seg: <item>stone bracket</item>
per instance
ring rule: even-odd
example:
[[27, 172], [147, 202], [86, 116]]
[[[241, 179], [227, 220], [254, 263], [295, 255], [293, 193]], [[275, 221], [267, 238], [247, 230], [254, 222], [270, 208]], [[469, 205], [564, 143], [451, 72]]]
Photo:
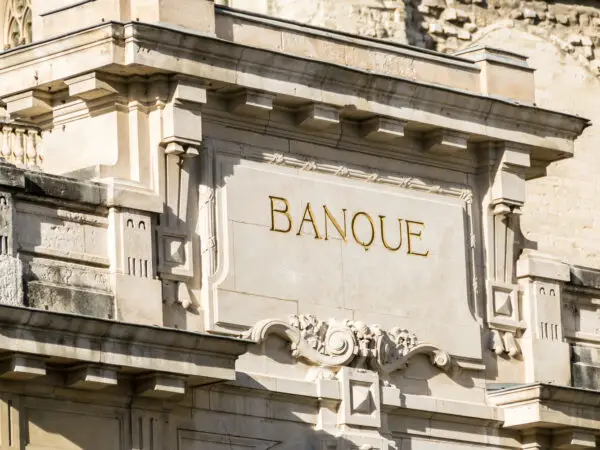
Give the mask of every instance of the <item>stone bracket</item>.
[[39, 90], [31, 90], [1, 99], [5, 102], [7, 111], [11, 116], [29, 118], [46, 113], [52, 112], [53, 108], [51, 103], [52, 99], [52, 94]]
[[404, 137], [404, 130], [406, 122], [389, 118], [378, 116], [361, 122], [360, 126], [362, 135], [367, 139], [380, 142], [390, 142], [400, 138]]
[[274, 334], [290, 342], [291, 346], [292, 356], [314, 366], [318, 366], [331, 373], [336, 373], [341, 367], [348, 366], [376, 371], [383, 375], [405, 368], [411, 358], [418, 354], [424, 354], [429, 356], [432, 364], [443, 370], [448, 370], [451, 365], [450, 355], [435, 345], [424, 343], [418, 343], [416, 336], [407, 330], [395, 328], [387, 332], [376, 325], [368, 326], [360, 322], [331, 320], [324, 322], [311, 315], [290, 316], [288, 322], [275, 319], [269, 319], [258, 322], [255, 326], [241, 336], [261, 344], [269, 335]]
[[27, 380], [46, 375], [45, 358], [38, 357], [33, 355], [15, 353], [0, 357], [0, 378], [16, 380]]
[[79, 98], [85, 101], [89, 101], [113, 94], [118, 93], [118, 89], [115, 87], [115, 83], [110, 81], [105, 75], [102, 75], [97, 72], [92, 72], [87, 74], [65, 80], [68, 87], [70, 96]]
[[296, 122], [299, 126], [319, 130], [326, 130], [340, 125], [340, 117], [339, 110], [337, 107], [321, 104], [312, 103], [312, 104], [302, 107], [296, 112]]
[[79, 365], [72, 368], [66, 373], [65, 381], [65, 385], [75, 388], [87, 390], [97, 390], [117, 385], [117, 372], [116, 368], [93, 365]]
[[264, 92], [245, 89], [233, 95], [229, 100], [228, 105], [228, 109], [230, 113], [247, 115], [250, 116], [262, 116], [266, 115], [273, 110], [273, 103], [274, 95]]
[[423, 141], [423, 147], [425, 151], [438, 154], [453, 154], [461, 152], [466, 152], [468, 147], [468, 142], [469, 134], [446, 130], [436, 130], [425, 134]]
[[553, 448], [564, 450], [579, 450], [596, 448], [596, 433], [574, 430], [558, 430], [553, 433]]
[[148, 397], [165, 399], [177, 396], [183, 396], [185, 393], [185, 378], [166, 374], [154, 373], [149, 375], [137, 378], [136, 393], [141, 396]]

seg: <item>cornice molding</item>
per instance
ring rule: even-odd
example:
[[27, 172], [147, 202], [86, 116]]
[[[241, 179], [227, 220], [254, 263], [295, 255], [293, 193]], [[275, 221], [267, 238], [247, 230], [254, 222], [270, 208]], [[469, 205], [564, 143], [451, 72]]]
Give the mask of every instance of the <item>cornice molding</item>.
[[[248, 46], [177, 28], [136, 22], [127, 24], [109, 23], [71, 33], [57, 38], [23, 47], [16, 52], [6, 52], [0, 56], [6, 81], [0, 96], [5, 97], [34, 88], [46, 88], [78, 74], [111, 66], [124, 68], [124, 75], [149, 75], [149, 71], [179, 70], [188, 75], [202, 74], [204, 78], [218, 82], [324, 104], [340, 108], [350, 104], [358, 111], [387, 117], [421, 126], [446, 129], [466, 133], [474, 140], [488, 139], [519, 143], [538, 149], [546, 149], [551, 160], [573, 154], [572, 142], [589, 123], [585, 119], [516, 102], [404, 78], [400, 78]], [[46, 69], [54, 61], [68, 56], [77, 62], [58, 73]], [[104, 48], [102, 60], [86, 57], [90, 51], [97, 51], [99, 46]], [[33, 72], [37, 73], [35, 81], [29, 74]]]

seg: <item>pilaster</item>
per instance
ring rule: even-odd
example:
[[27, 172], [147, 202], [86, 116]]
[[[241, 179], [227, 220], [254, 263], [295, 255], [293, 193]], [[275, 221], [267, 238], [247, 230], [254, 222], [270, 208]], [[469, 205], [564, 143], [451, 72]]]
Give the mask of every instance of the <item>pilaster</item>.
[[158, 237], [159, 275], [162, 280], [166, 314], [173, 313], [172, 306], [179, 303], [184, 309], [193, 308], [196, 303], [192, 291], [191, 283], [194, 278], [197, 247], [194, 242], [195, 232], [191, 219], [197, 207], [197, 178], [199, 158], [202, 142], [202, 131], [201, 108], [206, 101], [206, 91], [200, 82], [191, 78], [177, 77], [170, 82], [168, 99], [164, 106], [162, 115], [163, 133], [160, 148], [159, 190], [164, 201], [164, 212], [161, 216]]
[[513, 357], [521, 353], [516, 339], [525, 326], [520, 313], [520, 293], [515, 274], [518, 245], [518, 239], [520, 235], [519, 218], [525, 199], [525, 173], [530, 165], [530, 156], [527, 149], [506, 143], [501, 144], [490, 144], [488, 150], [495, 153], [495, 163], [491, 166], [489, 192], [489, 224], [491, 249], [488, 258], [487, 307], [487, 321], [492, 331], [491, 340], [492, 349], [497, 355], [506, 354]]
[[523, 335], [521, 342], [525, 367], [525, 381], [529, 383], [534, 382], [540, 382], [568, 386], [571, 382], [571, 368], [569, 348], [569, 344], [565, 342], [563, 335], [562, 314], [562, 283], [569, 281], [570, 275], [568, 265], [556, 259], [529, 251], [519, 259], [517, 267], [517, 274], [520, 286], [523, 291], [523, 313], [527, 328]]

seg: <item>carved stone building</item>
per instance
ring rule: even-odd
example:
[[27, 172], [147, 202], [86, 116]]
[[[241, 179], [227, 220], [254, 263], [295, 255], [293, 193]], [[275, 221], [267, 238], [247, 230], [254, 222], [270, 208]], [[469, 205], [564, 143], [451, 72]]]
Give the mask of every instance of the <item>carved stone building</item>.
[[596, 448], [600, 431], [598, 300], [600, 277], [594, 265], [574, 265], [569, 252], [542, 253], [521, 230], [521, 217], [536, 211], [526, 190], [574, 154], [594, 128], [587, 118], [539, 106], [534, 70], [520, 54], [478, 44], [451, 55], [333, 31], [233, 9], [204, 0], [16, 0], [4, 2], [3, 51], [0, 55], [0, 97], [4, 105], [0, 173], [0, 449], [138, 449], [353, 449], [452, 450], [460, 448], [551, 449]]

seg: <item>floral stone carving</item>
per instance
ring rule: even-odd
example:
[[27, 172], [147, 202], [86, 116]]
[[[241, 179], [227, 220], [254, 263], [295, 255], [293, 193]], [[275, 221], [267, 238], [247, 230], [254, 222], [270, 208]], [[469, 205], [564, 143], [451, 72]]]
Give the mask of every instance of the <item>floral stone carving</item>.
[[271, 319], [261, 321], [242, 336], [261, 344], [272, 333], [290, 342], [293, 357], [315, 366], [334, 368], [345, 366], [374, 370], [382, 374], [387, 374], [405, 368], [410, 358], [418, 354], [428, 355], [432, 363], [443, 370], [450, 368], [451, 357], [447, 352], [432, 344], [419, 343], [416, 336], [408, 331], [397, 327], [387, 331], [376, 325], [369, 326], [359, 321], [340, 321], [334, 320], [322, 321], [312, 315], [293, 315], [287, 321]]

